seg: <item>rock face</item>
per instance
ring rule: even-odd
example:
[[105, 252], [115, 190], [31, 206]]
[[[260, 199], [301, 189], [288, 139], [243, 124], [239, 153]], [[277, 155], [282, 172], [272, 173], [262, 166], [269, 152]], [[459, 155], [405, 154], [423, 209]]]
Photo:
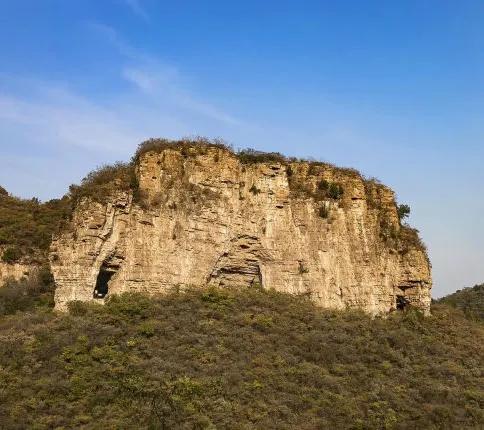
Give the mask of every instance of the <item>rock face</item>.
[[127, 291], [159, 293], [173, 287], [214, 285], [227, 288], [239, 286], [271, 288], [290, 293], [310, 295], [317, 304], [332, 308], [360, 308], [372, 314], [380, 314], [410, 304], [428, 312], [430, 304], [431, 277], [428, 259], [414, 232], [400, 224], [393, 192], [381, 184], [365, 180], [356, 171], [337, 168], [328, 164], [290, 161], [245, 162], [232, 152], [222, 148], [207, 146], [182, 150], [171, 148], [141, 153], [135, 165], [138, 191], [115, 191], [104, 204], [85, 197], [77, 205], [69, 228], [53, 240], [50, 259], [56, 285], [55, 301], [57, 309], [63, 310], [71, 300], [103, 301], [106, 296]]
[[9, 280], [19, 281], [23, 278], [27, 278], [34, 272], [38, 269], [38, 265], [31, 262], [21, 261], [9, 263], [2, 261], [2, 258], [6, 247], [0, 247], [0, 289]]
[[10, 279], [17, 281], [25, 277], [29, 277], [30, 273], [37, 267], [35, 266], [19, 263], [8, 263], [0, 262], [0, 288]]

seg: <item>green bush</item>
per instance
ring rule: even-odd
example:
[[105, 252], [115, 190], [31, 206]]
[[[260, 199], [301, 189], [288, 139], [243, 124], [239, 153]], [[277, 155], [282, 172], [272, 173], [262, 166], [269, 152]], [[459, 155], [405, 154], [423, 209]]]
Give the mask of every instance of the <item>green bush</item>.
[[331, 198], [336, 200], [341, 198], [344, 192], [344, 191], [343, 187], [339, 184], [333, 182], [329, 184], [328, 192], [328, 196]]
[[325, 205], [327, 204], [323, 204], [319, 209], [319, 216], [322, 218], [327, 219], [329, 216], [330, 211], [328, 206]]
[[38, 308], [51, 308], [54, 304], [54, 281], [51, 273], [48, 267], [44, 266], [34, 270], [30, 277], [17, 281], [9, 280], [2, 286], [0, 286], [0, 316], [14, 313], [21, 311], [32, 310]]
[[177, 140], [173, 140], [161, 138], [152, 138], [145, 141], [140, 144], [132, 160], [133, 163], [136, 163], [140, 156], [148, 152], [155, 152], [159, 153], [167, 149], [179, 150], [184, 156], [188, 156], [191, 154], [205, 153], [208, 148], [215, 148], [227, 151], [231, 151], [231, 147], [226, 142], [221, 139], [210, 139], [203, 137], [195, 137], [191, 138], [186, 138]]
[[255, 184], [253, 184], [249, 190], [252, 194], [257, 195], [261, 192], [261, 190], [257, 188]]
[[83, 197], [88, 197], [96, 201], [103, 203], [116, 191], [126, 191], [138, 188], [137, 180], [135, 174], [134, 163], [126, 163], [118, 162], [112, 165], [104, 165], [90, 172], [87, 176], [83, 178], [80, 185], [71, 185], [69, 189], [72, 198], [75, 204]]
[[460, 312], [443, 305], [434, 305], [431, 318], [411, 312], [390, 314], [386, 319], [373, 318], [356, 311], [334, 311], [318, 308], [307, 299], [260, 289], [231, 290], [210, 288], [169, 293], [151, 298], [138, 294], [122, 295], [104, 305], [69, 304], [70, 314], [60, 314], [39, 309], [0, 318], [0, 387], [9, 387], [0, 391], [0, 421], [5, 429], [97, 428], [182, 429], [295, 429], [310, 430], [320, 428], [349, 429], [464, 429], [479, 428], [483, 422], [484, 398], [481, 377], [484, 327], [479, 323], [464, 318]]
[[249, 148], [238, 151], [236, 155], [243, 164], [268, 163], [280, 163], [284, 164], [289, 160], [281, 154], [276, 152], [268, 153], [259, 151]]
[[322, 191], [327, 192], [330, 186], [330, 182], [324, 179], [323, 179], [318, 182], [318, 189]]
[[21, 249], [15, 246], [14, 247], [10, 247], [5, 249], [2, 255], [2, 261], [9, 263], [12, 263], [18, 261], [22, 256], [23, 255]]
[[484, 284], [476, 285], [475, 286], [458, 290], [454, 293], [448, 295], [436, 301], [436, 303], [440, 303], [448, 305], [463, 311], [466, 316], [472, 319], [480, 320], [484, 320]]
[[45, 251], [49, 248], [52, 237], [59, 229], [63, 222], [68, 220], [72, 210], [70, 199], [66, 197], [41, 203], [36, 199], [22, 199], [0, 193], [0, 244], [6, 248], [3, 257], [3, 261], [12, 262], [16, 261], [24, 255], [38, 262], [45, 261]]
[[400, 221], [404, 220], [406, 218], [410, 215], [411, 210], [409, 205], [403, 204], [402, 204], [397, 207], [397, 213]]
[[412, 249], [417, 249], [426, 252], [426, 245], [422, 240], [419, 235], [419, 231], [406, 225], [402, 225], [399, 230], [398, 235], [399, 247], [401, 252], [405, 253]]

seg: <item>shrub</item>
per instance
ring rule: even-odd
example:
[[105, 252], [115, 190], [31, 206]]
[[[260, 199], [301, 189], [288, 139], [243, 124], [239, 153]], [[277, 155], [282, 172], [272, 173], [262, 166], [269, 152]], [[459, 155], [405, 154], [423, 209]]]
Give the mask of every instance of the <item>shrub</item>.
[[18, 247], [14, 246], [12, 247], [6, 248], [2, 256], [2, 261], [3, 261], [7, 263], [13, 263], [19, 260], [22, 256], [22, 252]]
[[78, 202], [82, 197], [88, 197], [103, 204], [113, 192], [120, 190], [126, 191], [134, 188], [138, 186], [135, 174], [133, 163], [126, 163], [118, 162], [112, 165], [104, 165], [95, 169], [83, 178], [80, 185], [71, 185], [69, 189], [71, 195], [74, 203]]
[[277, 163], [281, 163], [285, 164], [287, 161], [286, 157], [279, 153], [275, 152], [268, 153], [255, 150], [255, 149], [248, 148], [238, 151], [237, 156], [242, 164], [247, 164], [266, 163], [270, 162]]
[[329, 206], [328, 206], [325, 204], [323, 204], [319, 209], [319, 216], [322, 218], [327, 219], [329, 215], [330, 209], [329, 211]]
[[29, 277], [18, 281], [8, 280], [4, 286], [0, 286], [0, 315], [12, 314], [18, 311], [22, 311], [31, 310], [39, 307], [50, 308], [54, 305], [53, 297], [54, 293], [54, 284], [52, 275], [48, 266], [43, 266], [33, 271]]
[[249, 190], [252, 194], [257, 195], [261, 192], [261, 190], [257, 188], [255, 184], [253, 184]]
[[412, 249], [418, 249], [426, 252], [426, 246], [422, 240], [419, 236], [419, 231], [406, 225], [402, 225], [398, 233], [398, 237], [400, 246], [400, 252], [405, 253]]
[[153, 302], [149, 297], [133, 293], [122, 293], [124, 294], [110, 296], [110, 297], [106, 304], [107, 311], [111, 314], [123, 317], [129, 319], [144, 319], [148, 317], [153, 307]]
[[411, 210], [409, 206], [405, 204], [402, 204], [397, 207], [397, 213], [400, 221], [404, 220], [406, 218], [410, 215]]
[[460, 312], [443, 305], [434, 305], [431, 318], [412, 313], [394, 313], [385, 318], [372, 318], [360, 312], [327, 310], [319, 308], [305, 298], [259, 289], [228, 290], [209, 288], [149, 297], [139, 294], [124, 295], [105, 306], [86, 305], [75, 312], [60, 314], [37, 309], [0, 319], [0, 365], [2, 382], [9, 390], [0, 391], [0, 420], [3, 428], [74, 428], [267, 429], [298, 429], [333, 428], [337, 429], [480, 428], [483, 420], [481, 366], [483, 329], [482, 324], [464, 318]]
[[69, 217], [71, 212], [71, 203], [69, 198], [55, 199], [41, 204], [37, 199], [22, 199], [7, 195], [0, 195], [0, 244], [5, 246], [6, 250], [3, 256], [3, 261], [11, 262], [16, 261], [24, 255], [38, 262], [45, 258], [45, 251], [49, 248], [52, 237]]
[[322, 191], [328, 191], [330, 184], [327, 180], [323, 179], [319, 181], [317, 185], [318, 185], [318, 189]]
[[89, 303], [76, 300], [75, 301], [71, 301], [67, 303], [69, 313], [72, 315], [77, 316], [83, 316], [87, 314], [88, 312], [89, 307]]
[[341, 198], [344, 192], [343, 187], [339, 184], [333, 182], [329, 184], [328, 192], [328, 196], [331, 198], [336, 200]]
[[180, 150], [184, 156], [188, 156], [191, 153], [203, 153], [209, 148], [215, 148], [227, 151], [231, 151], [230, 147], [223, 139], [210, 139], [198, 136], [199, 137], [185, 138], [178, 140], [173, 140], [161, 138], [152, 138], [145, 141], [140, 144], [132, 160], [133, 163], [136, 163], [140, 156], [148, 152], [155, 152], [159, 153], [167, 149]]
[[440, 303], [448, 305], [463, 311], [468, 318], [479, 320], [484, 320], [484, 284], [475, 285], [475, 286], [458, 290], [454, 293], [446, 296], [436, 301], [436, 303]]

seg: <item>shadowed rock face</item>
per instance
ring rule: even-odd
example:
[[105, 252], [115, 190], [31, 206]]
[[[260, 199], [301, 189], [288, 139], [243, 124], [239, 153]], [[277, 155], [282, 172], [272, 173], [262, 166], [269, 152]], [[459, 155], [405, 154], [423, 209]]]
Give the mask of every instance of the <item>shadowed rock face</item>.
[[53, 241], [50, 258], [57, 287], [55, 299], [57, 309], [64, 309], [70, 300], [102, 301], [105, 296], [95, 296], [95, 287], [105, 280], [106, 296], [127, 291], [158, 293], [174, 286], [211, 285], [229, 288], [235, 286], [259, 286], [297, 294], [308, 294], [320, 305], [333, 308], [360, 308], [372, 314], [385, 313], [397, 308], [397, 303], [407, 303], [429, 312], [431, 279], [429, 264], [424, 248], [415, 243], [406, 245], [399, 238], [404, 227], [400, 226], [393, 192], [385, 186], [364, 180], [357, 172], [320, 163], [294, 162], [272, 162], [244, 164], [232, 152], [219, 148], [208, 147], [187, 152], [171, 148], [142, 154], [135, 165], [142, 203], [134, 200], [132, 192], [115, 192], [105, 205], [84, 197], [75, 209], [71, 226]]

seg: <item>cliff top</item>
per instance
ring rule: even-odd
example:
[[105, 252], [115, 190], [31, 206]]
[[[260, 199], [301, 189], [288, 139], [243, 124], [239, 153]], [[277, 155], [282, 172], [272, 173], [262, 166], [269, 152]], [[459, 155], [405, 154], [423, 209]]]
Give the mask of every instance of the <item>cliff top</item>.
[[317, 174], [321, 170], [329, 170], [341, 176], [362, 180], [370, 194], [379, 189], [394, 194], [391, 190], [374, 178], [366, 178], [355, 169], [335, 166], [331, 163], [287, 156], [277, 152], [264, 152], [252, 149], [235, 150], [228, 144], [220, 139], [209, 139], [200, 137], [191, 139], [172, 140], [161, 138], [152, 138], [140, 143], [130, 162], [118, 162], [112, 165], [103, 165], [92, 171], [82, 180], [80, 185], [72, 185], [69, 190], [74, 202], [85, 196], [101, 202], [114, 191], [121, 191], [136, 190], [138, 186], [138, 180], [136, 176], [135, 167], [144, 155], [150, 153], [161, 153], [167, 150], [177, 151], [185, 158], [194, 157], [213, 152], [217, 155], [223, 155], [235, 158], [243, 165], [264, 164], [272, 164], [276, 163], [287, 167], [288, 176], [292, 173], [291, 166], [303, 165], [307, 167], [305, 171], [309, 175]]
[[180, 151], [183, 155], [187, 157], [206, 153], [209, 149], [223, 151], [230, 156], [237, 158], [243, 164], [270, 163], [277, 163], [287, 165], [294, 163], [303, 163], [335, 169], [348, 175], [363, 177], [357, 170], [352, 168], [338, 167], [330, 163], [325, 162], [294, 157], [288, 157], [278, 152], [266, 152], [260, 151], [250, 148], [236, 150], [226, 142], [221, 139], [209, 139], [201, 137], [187, 139], [172, 140], [161, 138], [151, 138], [141, 143], [138, 147], [132, 161], [137, 162], [143, 154], [150, 152], [155, 152], [160, 153], [168, 149]]

